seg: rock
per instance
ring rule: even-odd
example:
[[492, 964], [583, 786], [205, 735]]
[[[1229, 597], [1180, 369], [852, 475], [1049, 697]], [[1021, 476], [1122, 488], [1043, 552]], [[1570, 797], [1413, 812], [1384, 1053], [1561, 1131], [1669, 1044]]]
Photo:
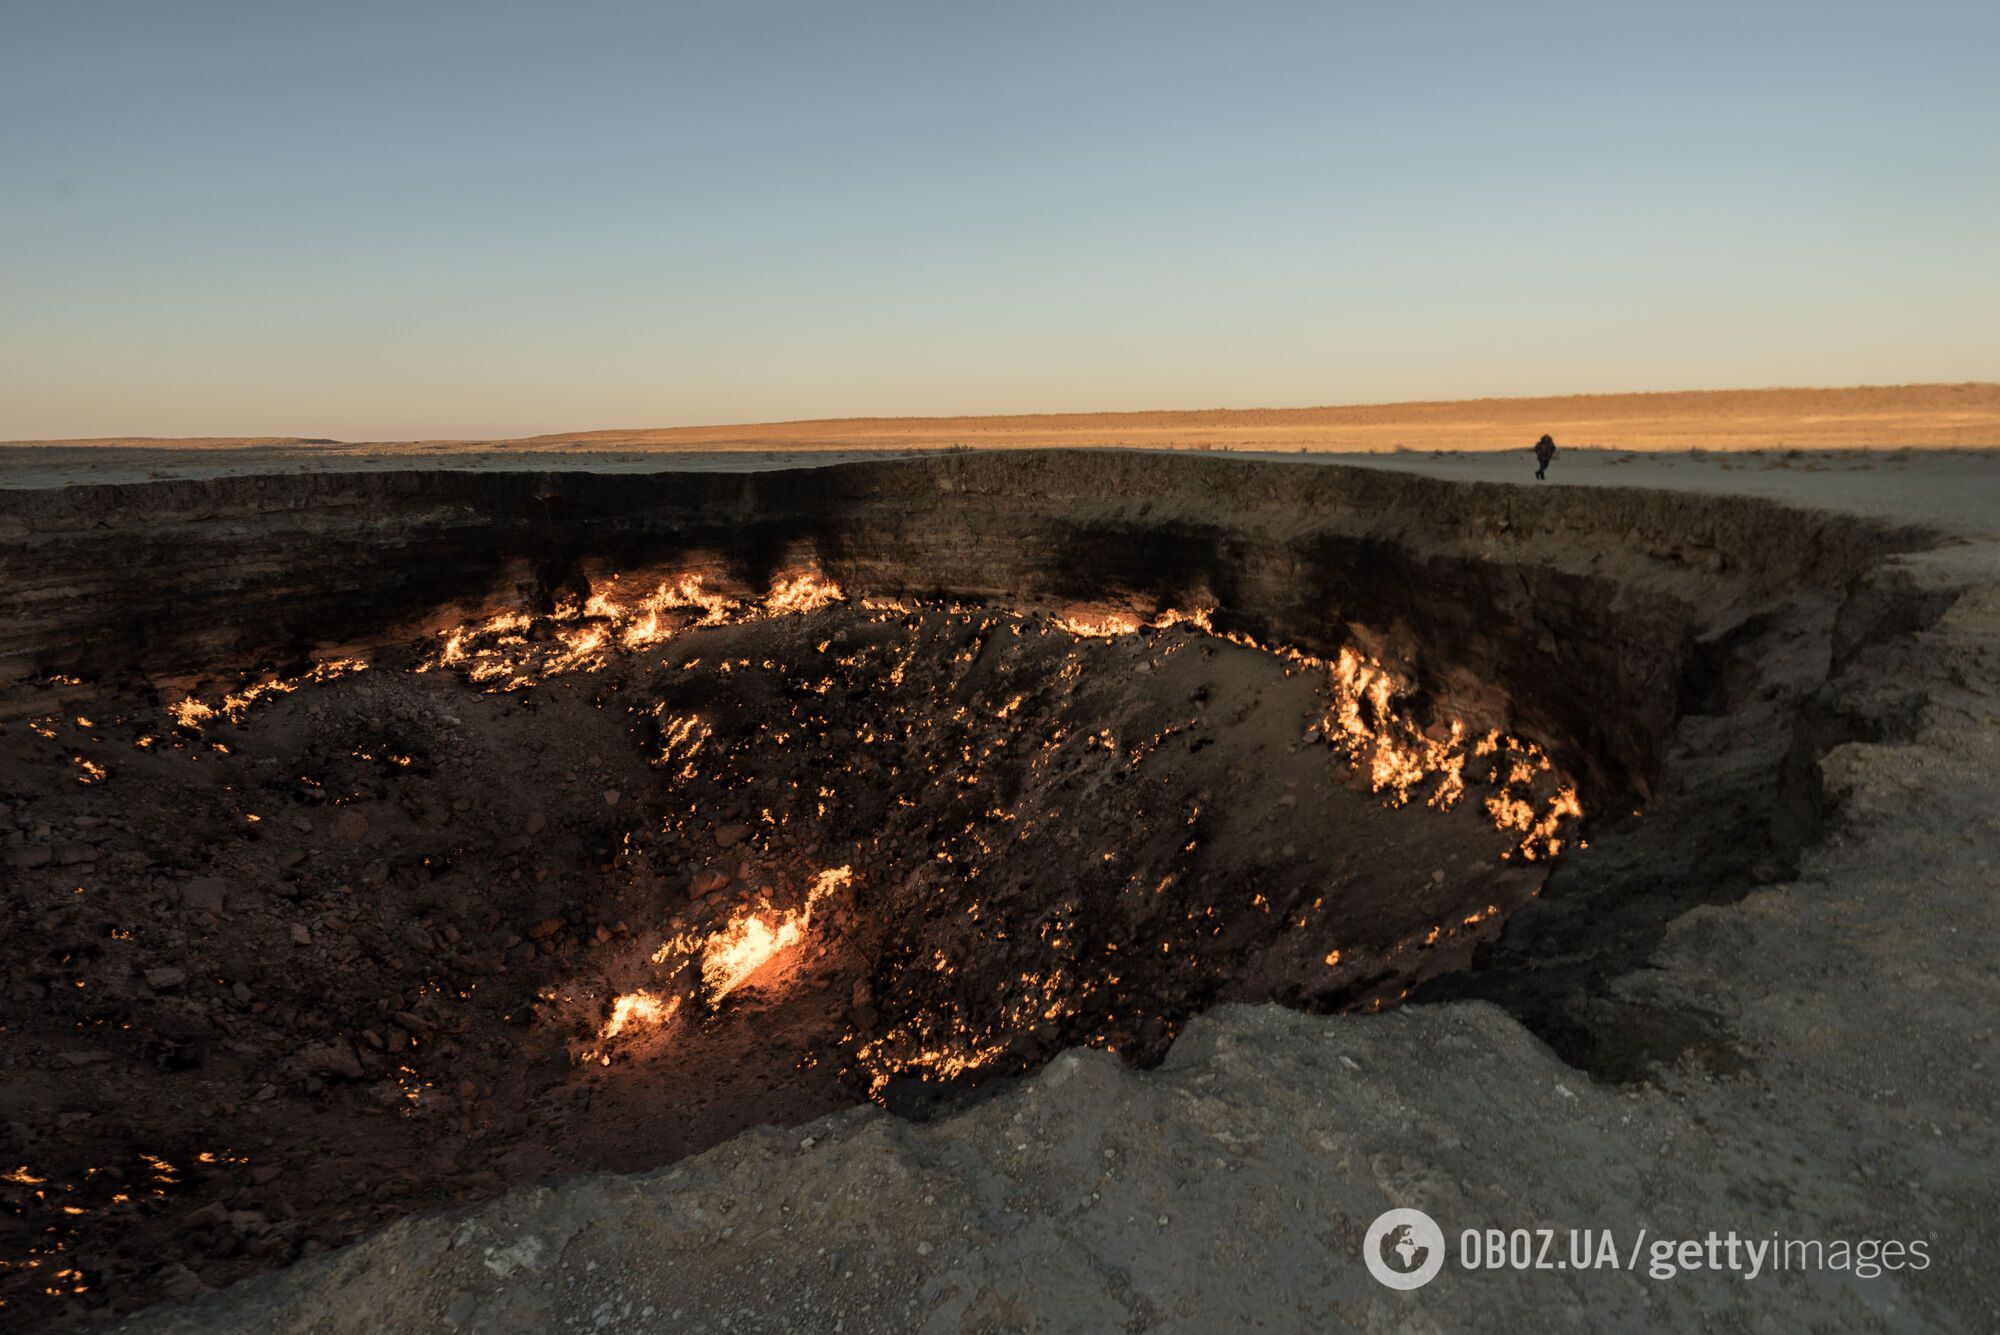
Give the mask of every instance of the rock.
[[525, 934], [530, 940], [541, 941], [553, 936], [563, 928], [563, 919], [559, 917], [551, 917], [539, 921], [528, 927]]
[[161, 1293], [172, 1299], [187, 1299], [204, 1292], [207, 1288], [196, 1273], [183, 1264], [176, 1262], [161, 1267], [155, 1274], [155, 1281]]
[[182, 903], [191, 910], [219, 914], [224, 910], [227, 882], [221, 877], [203, 877], [186, 881], [180, 888]]
[[695, 873], [691, 879], [689, 893], [692, 898], [698, 899], [721, 890], [730, 884], [733, 878], [727, 871], [715, 868], [703, 868]]
[[336, 837], [349, 842], [358, 842], [366, 838], [369, 830], [369, 822], [366, 814], [352, 808], [343, 809], [335, 821], [333, 829]]
[[35, 868], [49, 865], [54, 857], [53, 850], [46, 846], [31, 846], [9, 852], [7, 860], [10, 866], [18, 868]]
[[270, 1222], [267, 1216], [260, 1211], [250, 1210], [235, 1210], [227, 1213], [227, 1223], [234, 1232], [253, 1236], [269, 1230]]
[[94, 861], [97, 855], [97, 849], [87, 845], [66, 845], [56, 853], [56, 862], [62, 866], [73, 866]]
[[476, 1296], [471, 1292], [461, 1292], [456, 1296], [443, 1313], [442, 1319], [445, 1326], [450, 1329], [456, 1329], [466, 1324], [473, 1317], [477, 1304]]
[[229, 1212], [225, 1204], [220, 1200], [212, 1202], [184, 1216], [179, 1226], [180, 1232], [187, 1233], [224, 1224], [229, 1220]]
[[312, 1075], [336, 1075], [352, 1080], [361, 1080], [366, 1073], [352, 1045], [344, 1041], [310, 1045], [296, 1054], [294, 1062], [298, 1069]]
[[146, 970], [144, 976], [148, 985], [157, 991], [169, 991], [179, 989], [186, 983], [187, 975], [183, 970], [169, 966], [162, 966]]
[[543, 831], [547, 825], [547, 818], [544, 812], [537, 810], [528, 813], [523, 822], [522, 829], [527, 835], [534, 835]]
[[310, 931], [304, 924], [294, 923], [289, 927], [289, 938], [295, 946], [304, 947], [311, 946], [313, 939]]
[[752, 832], [747, 824], [735, 823], [719, 827], [715, 832], [715, 842], [719, 848], [729, 849], [742, 842]]
[[621, 794], [618, 789], [605, 789], [602, 795], [604, 801], [607, 806], [615, 806], [620, 802]]

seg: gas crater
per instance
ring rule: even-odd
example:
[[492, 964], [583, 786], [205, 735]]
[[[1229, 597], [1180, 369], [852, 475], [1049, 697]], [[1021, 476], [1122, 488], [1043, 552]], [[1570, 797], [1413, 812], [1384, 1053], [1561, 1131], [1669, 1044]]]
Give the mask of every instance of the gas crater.
[[1190, 1016], [1223, 1000], [1362, 1012], [1442, 996], [1493, 999], [1593, 1075], [1631, 1080], [1661, 1060], [1744, 1061], [1699, 1013], [1654, 1011], [1615, 992], [1671, 915], [1781, 874], [1820, 817], [1812, 759], [1855, 730], [1830, 682], [1874, 638], [1908, 632], [1913, 612], [1863, 576], [1913, 536], [1742, 501], [1602, 491], [1587, 510], [1553, 497], [1322, 467], [1058, 454], [954, 457], [761, 475], [382, 473], [222, 480], [0, 495], [6, 533], [0, 769], [10, 872], [8, 959], [27, 1018], [12, 1037], [48, 1058], [11, 1132], [6, 1296], [14, 1313], [112, 1288], [127, 1305], [278, 1265], [402, 1215], [567, 1170], [653, 1168], [763, 1123], [793, 1124], [868, 1099], [906, 1117], [939, 1117], [1077, 1044], [1156, 1063]]

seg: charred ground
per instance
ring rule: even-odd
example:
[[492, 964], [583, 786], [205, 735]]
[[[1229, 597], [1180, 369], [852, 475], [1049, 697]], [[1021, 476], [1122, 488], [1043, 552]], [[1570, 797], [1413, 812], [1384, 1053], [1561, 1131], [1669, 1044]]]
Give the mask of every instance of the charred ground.
[[[1540, 887], [1546, 870], [1484, 807], [1494, 792], [1546, 806], [1560, 784], [1551, 771], [1430, 809], [1438, 775], [1401, 775], [1403, 802], [1340, 748], [1330, 670], [1182, 625], [1080, 634], [1070, 621], [986, 609], [836, 604], [734, 624], [651, 626], [645, 648], [617, 647], [620, 618], [506, 616], [450, 640], [209, 706], [200, 695], [101, 717], [51, 713], [10, 731], [0, 764], [11, 824], [31, 837], [10, 911], [19, 1044], [49, 1057], [9, 1092], [13, 1313], [144, 1302], [344, 1242], [381, 1219], [561, 1171], [660, 1165], [764, 1122], [795, 1123], [867, 1097], [920, 1116], [1081, 1042], [1154, 1061], [1188, 1016], [1221, 999], [1377, 1007], [1449, 966]], [[736, 944], [732, 970], [702, 967]]]

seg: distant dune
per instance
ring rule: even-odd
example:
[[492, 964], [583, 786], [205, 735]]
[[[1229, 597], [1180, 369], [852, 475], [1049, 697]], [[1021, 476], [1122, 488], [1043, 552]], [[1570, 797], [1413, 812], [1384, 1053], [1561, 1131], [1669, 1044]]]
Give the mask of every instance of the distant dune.
[[2000, 383], [1877, 387], [1684, 392], [1448, 401], [1333, 407], [925, 418], [862, 418], [728, 426], [562, 433], [518, 442], [538, 446], [573, 444], [596, 447], [755, 448], [1061, 445], [1359, 451], [1515, 449], [1548, 431], [1564, 444], [1650, 449], [2000, 444]]
[[1966, 383], [1848, 388], [1669, 392], [1273, 409], [1233, 409], [968, 417], [834, 419], [743, 425], [595, 430], [500, 441], [329, 442], [293, 438], [113, 439], [10, 443], [190, 450], [242, 448], [324, 454], [583, 449], [597, 451], [871, 450], [970, 446], [979, 448], [1073, 446], [1360, 452], [1520, 449], [1546, 431], [1568, 448], [1599, 445], [1627, 450], [2000, 446], [2000, 383]]

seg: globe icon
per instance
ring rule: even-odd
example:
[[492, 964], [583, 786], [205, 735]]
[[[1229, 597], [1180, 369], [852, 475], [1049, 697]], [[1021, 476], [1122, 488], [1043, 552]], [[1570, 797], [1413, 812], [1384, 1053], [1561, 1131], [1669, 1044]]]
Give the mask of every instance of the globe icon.
[[1375, 1219], [1364, 1235], [1361, 1256], [1370, 1274], [1381, 1284], [1393, 1290], [1408, 1291], [1423, 1287], [1439, 1274], [1446, 1258], [1444, 1234], [1432, 1218], [1420, 1210], [1405, 1207], [1389, 1209]]
[[1401, 1272], [1407, 1273], [1415, 1271], [1428, 1257], [1430, 1249], [1418, 1237], [1411, 1225], [1401, 1224], [1392, 1229], [1383, 1241], [1383, 1258], [1385, 1262]]

